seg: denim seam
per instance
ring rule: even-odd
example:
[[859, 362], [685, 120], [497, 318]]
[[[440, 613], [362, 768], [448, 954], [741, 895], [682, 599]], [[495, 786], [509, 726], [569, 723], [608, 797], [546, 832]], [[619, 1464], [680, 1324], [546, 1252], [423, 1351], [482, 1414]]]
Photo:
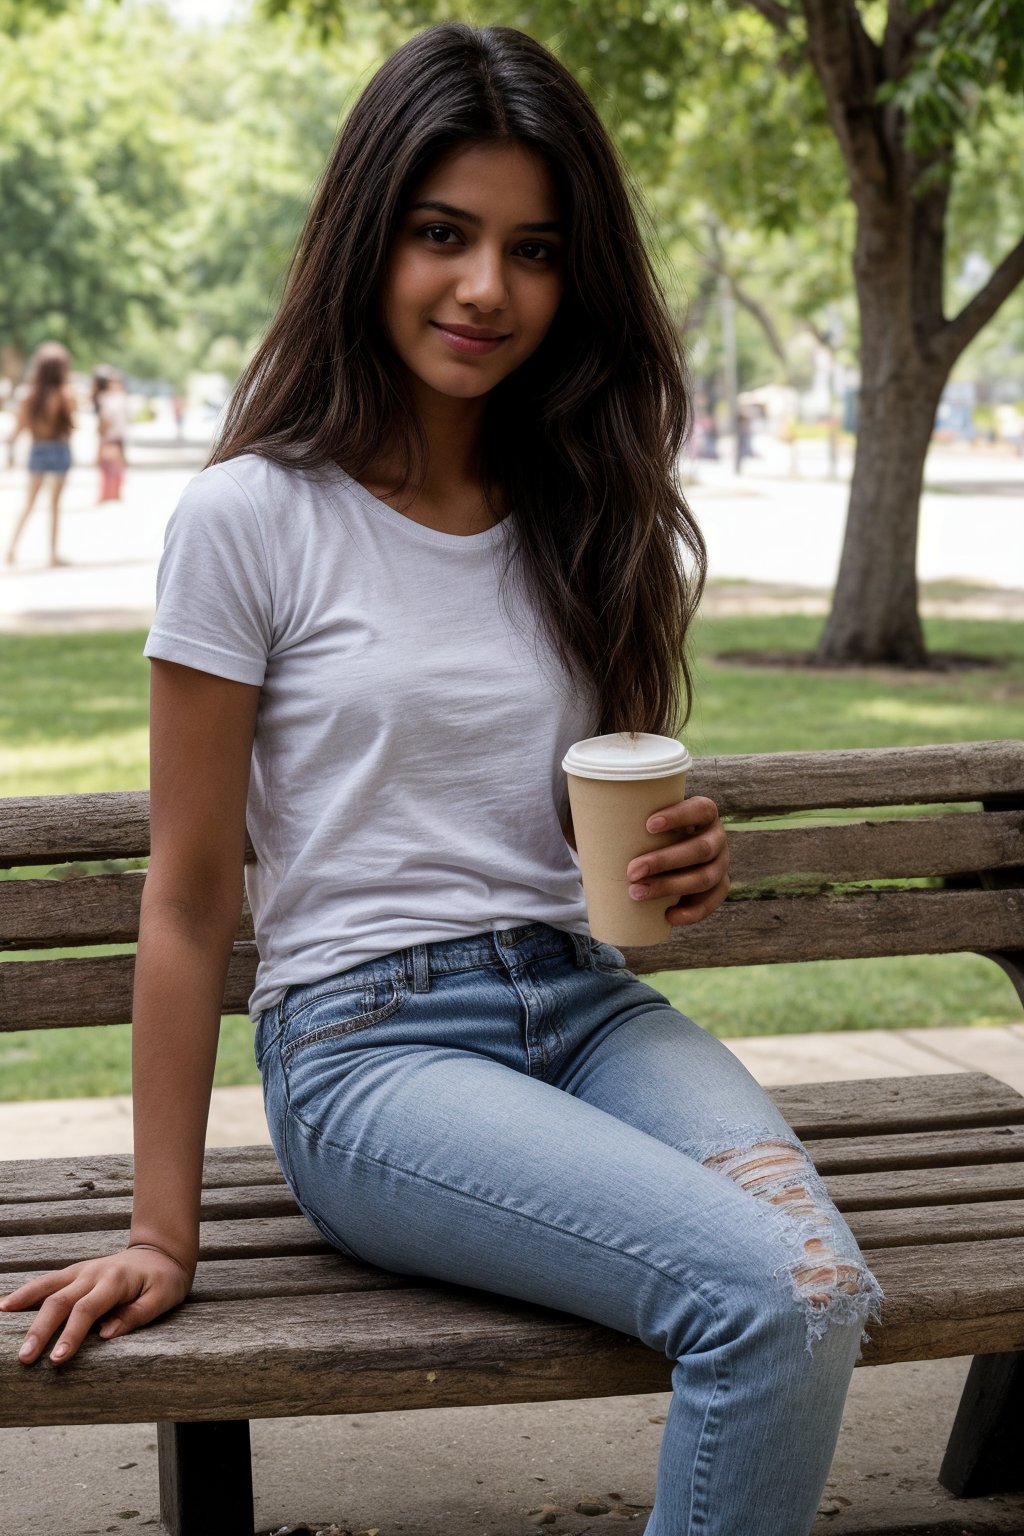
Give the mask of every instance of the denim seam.
[[607, 1242], [591, 1237], [567, 1227], [560, 1227], [539, 1217], [465, 1190], [357, 1150], [343, 1147], [313, 1129], [292, 1106], [288, 1096], [286, 1114], [291, 1116], [313, 1142], [330, 1147], [336, 1152], [434, 1186], [449, 1194], [455, 1194], [511, 1215], [519, 1216], [532, 1223], [606, 1251], [631, 1259], [676, 1284], [684, 1284], [704, 1301], [719, 1325], [723, 1320], [720, 1298], [707, 1281], [699, 1279], [686, 1267], [678, 1275], [663, 1266], [637, 1255], [626, 1253]]
[[[360, 1014], [356, 1018], [339, 1023], [321, 1026], [302, 1035], [281, 1048], [282, 1067], [287, 1066], [298, 1052], [309, 1046], [328, 1040], [358, 1033], [374, 1024], [382, 1022], [400, 1010], [406, 1000], [406, 993], [393, 977], [394, 995], [387, 1003]], [[290, 1024], [305, 1009], [301, 1009], [289, 1020]], [[367, 990], [354, 988], [348, 990]]]

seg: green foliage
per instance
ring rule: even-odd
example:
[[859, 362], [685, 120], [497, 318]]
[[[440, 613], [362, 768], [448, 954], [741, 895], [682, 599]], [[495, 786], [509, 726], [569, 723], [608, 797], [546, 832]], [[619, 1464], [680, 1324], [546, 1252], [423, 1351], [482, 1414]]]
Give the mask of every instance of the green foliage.
[[1024, 97], [1024, 0], [956, 0], [940, 8], [918, 0], [911, 8], [921, 21], [912, 56], [904, 74], [880, 87], [878, 100], [894, 102], [906, 116], [908, 147], [924, 157], [944, 150], [946, 146], [990, 118], [1001, 93], [1011, 99]]
[[139, 10], [131, 19], [131, 48], [124, 47], [129, 19], [103, 5], [30, 27], [9, 38], [0, 57], [0, 207], [0, 334], [23, 351], [51, 334], [88, 353], [103, 353], [128, 329], [139, 309], [165, 323], [173, 313], [166, 294], [175, 277], [174, 245], [168, 229], [183, 200], [173, 69], [174, 33], [156, 9]]

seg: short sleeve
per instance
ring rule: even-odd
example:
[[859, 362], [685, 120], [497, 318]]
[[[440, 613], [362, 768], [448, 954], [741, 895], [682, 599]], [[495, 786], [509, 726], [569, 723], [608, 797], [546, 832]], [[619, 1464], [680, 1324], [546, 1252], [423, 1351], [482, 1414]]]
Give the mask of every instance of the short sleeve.
[[273, 633], [270, 577], [256, 512], [244, 490], [222, 466], [214, 466], [198, 475], [187, 487], [167, 525], [163, 553], [158, 567], [156, 613], [142, 653], [147, 657], [172, 661], [242, 683], [263, 684]]

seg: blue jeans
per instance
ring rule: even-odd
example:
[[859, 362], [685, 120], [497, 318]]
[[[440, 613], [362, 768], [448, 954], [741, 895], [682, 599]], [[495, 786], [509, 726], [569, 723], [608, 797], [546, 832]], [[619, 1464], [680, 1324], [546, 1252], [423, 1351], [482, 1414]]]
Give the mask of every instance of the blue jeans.
[[617, 949], [537, 923], [408, 949], [289, 991], [258, 1020], [256, 1043], [271, 1136], [285, 1177], [301, 1208], [329, 1242], [346, 1254], [396, 1272], [434, 1277], [564, 1310], [637, 1337], [675, 1362], [649, 1536], [803, 1536], [810, 1530], [831, 1461], [864, 1323], [879, 1310], [880, 1290], [802, 1147], [767, 1095], [730, 1051], [627, 970]]

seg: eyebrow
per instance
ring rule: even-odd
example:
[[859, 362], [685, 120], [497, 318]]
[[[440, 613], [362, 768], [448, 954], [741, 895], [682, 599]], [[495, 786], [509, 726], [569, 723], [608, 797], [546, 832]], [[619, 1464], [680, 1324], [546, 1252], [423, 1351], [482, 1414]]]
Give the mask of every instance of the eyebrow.
[[[480, 216], [441, 201], [429, 200], [410, 205], [409, 212], [422, 209], [433, 210], [478, 226], [482, 225], [484, 221]], [[515, 227], [517, 231], [563, 233], [563, 225], [558, 221], [520, 223]]]

